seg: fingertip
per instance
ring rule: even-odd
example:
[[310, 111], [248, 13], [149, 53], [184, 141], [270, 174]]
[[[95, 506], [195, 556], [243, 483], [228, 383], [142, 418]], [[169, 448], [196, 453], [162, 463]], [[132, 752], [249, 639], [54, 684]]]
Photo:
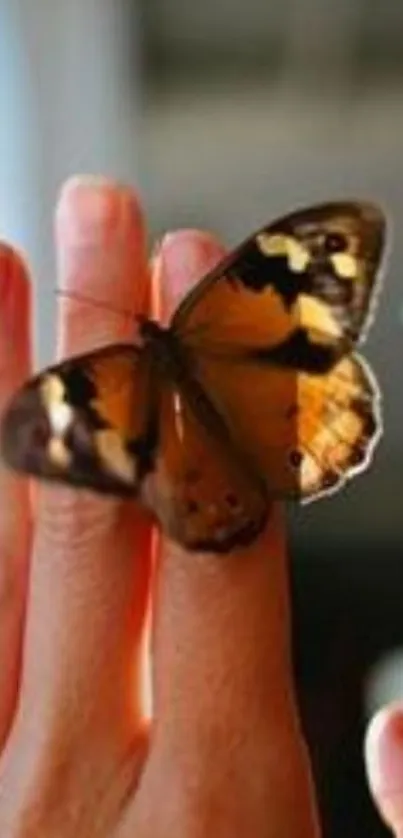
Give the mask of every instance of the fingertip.
[[18, 283], [19, 289], [26, 290], [29, 286], [29, 273], [26, 261], [21, 251], [4, 241], [0, 241], [0, 297], [6, 285]]
[[386, 822], [395, 830], [396, 835], [403, 835], [403, 704], [393, 704], [379, 711], [374, 717], [369, 725], [365, 740], [365, 759], [369, 784], [372, 794], [381, 814]]
[[19, 370], [19, 375], [26, 374], [29, 361], [30, 323], [30, 304], [31, 292], [28, 268], [24, 258], [20, 252], [12, 246], [5, 242], [0, 242], [0, 351], [6, 360], [10, 371], [13, 370], [12, 375], [16, 374], [16, 366]]
[[376, 794], [389, 794], [401, 790], [403, 795], [403, 705], [392, 705], [382, 709], [374, 716], [369, 725], [365, 740], [365, 757], [370, 785]]
[[176, 258], [178, 250], [182, 253], [187, 247], [194, 254], [194, 258], [204, 258], [211, 253], [214, 257], [217, 252], [219, 257], [224, 251], [224, 247], [217, 237], [213, 233], [195, 228], [183, 228], [178, 230], [168, 232], [164, 235], [160, 244], [160, 250], [163, 251], [167, 258]]
[[216, 237], [209, 233], [194, 229], [184, 229], [165, 234], [160, 244], [159, 249], [153, 261], [153, 273], [157, 280], [161, 296], [161, 308], [164, 316], [173, 312], [181, 300], [199, 280], [211, 270], [225, 256], [225, 249]]
[[139, 198], [133, 190], [113, 180], [100, 175], [76, 175], [65, 181], [60, 190], [56, 208], [56, 234], [66, 243], [78, 243], [82, 240], [87, 241], [93, 237], [97, 243], [100, 235], [104, 240], [121, 232], [125, 233], [130, 226], [132, 232], [135, 227], [142, 236], [144, 232], [144, 221]]
[[86, 351], [104, 343], [133, 338], [135, 315], [147, 311], [149, 304], [149, 280], [145, 250], [145, 228], [140, 200], [132, 189], [105, 177], [79, 175], [68, 179], [61, 189], [55, 215], [58, 273], [58, 284], [63, 293], [60, 300], [59, 354]]

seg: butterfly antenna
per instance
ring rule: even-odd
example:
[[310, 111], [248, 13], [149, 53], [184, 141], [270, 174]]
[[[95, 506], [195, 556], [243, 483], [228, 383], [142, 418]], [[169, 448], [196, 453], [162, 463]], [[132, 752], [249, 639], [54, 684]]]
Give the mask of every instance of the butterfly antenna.
[[57, 288], [55, 291], [56, 296], [66, 297], [66, 298], [75, 300], [89, 304], [95, 307], [104, 309], [114, 313], [128, 317], [133, 320], [137, 319], [136, 314], [132, 310], [111, 306], [110, 304], [82, 294], [65, 290], [61, 288]]

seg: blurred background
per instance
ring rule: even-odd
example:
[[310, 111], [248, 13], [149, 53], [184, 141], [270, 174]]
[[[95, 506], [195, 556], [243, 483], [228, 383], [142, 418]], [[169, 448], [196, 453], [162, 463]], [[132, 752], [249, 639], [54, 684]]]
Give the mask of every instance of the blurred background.
[[291, 552], [296, 674], [305, 728], [313, 757], [326, 838], [379, 838], [386, 835], [369, 800], [364, 777], [362, 739], [368, 716], [384, 701], [403, 696], [403, 510], [401, 469], [403, 465], [402, 419], [403, 298], [399, 271], [403, 248], [398, 226], [403, 215], [403, 5], [393, 0], [252, 0], [215, 0], [214, 4], [172, 0], [22, 0], [0, 0], [0, 233], [25, 249], [35, 272], [38, 295], [38, 361], [43, 364], [52, 358], [54, 299], [54, 261], [51, 220], [56, 193], [63, 178], [77, 171], [101, 172], [127, 180], [141, 190], [149, 217], [150, 241], [167, 229], [183, 225], [213, 229], [231, 246], [280, 213], [314, 201], [350, 197], [369, 197], [384, 204], [396, 229], [385, 291], [365, 352], [375, 368], [384, 394], [385, 434], [371, 470], [337, 497], [301, 510], [291, 510]]

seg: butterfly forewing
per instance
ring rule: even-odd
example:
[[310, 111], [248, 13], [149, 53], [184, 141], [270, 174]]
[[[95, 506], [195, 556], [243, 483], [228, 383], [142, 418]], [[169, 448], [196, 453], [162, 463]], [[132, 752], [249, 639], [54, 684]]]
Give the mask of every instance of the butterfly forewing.
[[264, 483], [251, 473], [246, 463], [241, 466], [237, 452], [228, 447], [228, 434], [223, 421], [215, 412], [205, 396], [199, 415], [196, 403], [200, 406], [203, 395], [196, 382], [188, 382], [190, 400], [194, 402], [192, 410], [185, 394], [167, 377], [161, 376], [161, 368], [153, 362], [149, 350], [124, 345], [110, 347], [72, 359], [50, 368], [26, 384], [11, 402], [2, 425], [2, 450], [6, 460], [14, 469], [52, 480], [94, 489], [98, 492], [125, 497], [139, 494], [145, 505], [158, 519], [169, 535], [190, 549], [224, 551], [253, 539], [263, 526], [267, 513], [267, 502]]
[[194, 290], [182, 303], [173, 319], [172, 326], [186, 344], [197, 351], [209, 348], [219, 354], [249, 353], [270, 359], [283, 366], [315, 372], [328, 369], [344, 354], [349, 352], [368, 321], [385, 234], [385, 224], [382, 212], [374, 205], [355, 202], [345, 202], [317, 206], [294, 213], [261, 230], [223, 260]]
[[185, 300], [174, 317], [172, 326], [189, 356], [193, 371], [227, 426], [233, 444], [264, 477], [269, 496], [312, 498], [339, 486], [368, 463], [381, 429], [379, 394], [372, 374], [360, 359], [350, 353], [364, 330], [373, 309], [378, 270], [384, 245], [385, 224], [382, 212], [371, 204], [347, 202], [317, 206], [291, 214], [260, 231], [218, 265]]
[[2, 423], [1, 446], [6, 461], [15, 469], [53, 480], [90, 487], [102, 492], [124, 495], [136, 494], [141, 477], [147, 469], [156, 443], [150, 413], [152, 385], [149, 355], [130, 345], [123, 344], [109, 347], [68, 360], [48, 369], [26, 384], [15, 396], [7, 411]]

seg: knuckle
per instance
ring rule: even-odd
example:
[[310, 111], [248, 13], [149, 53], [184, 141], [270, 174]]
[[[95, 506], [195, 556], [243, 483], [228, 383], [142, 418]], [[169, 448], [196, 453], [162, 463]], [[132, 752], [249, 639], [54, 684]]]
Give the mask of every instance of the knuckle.
[[119, 501], [96, 497], [86, 491], [77, 492], [69, 487], [53, 487], [42, 490], [37, 513], [37, 524], [41, 546], [45, 544], [63, 551], [85, 553], [104, 543], [115, 530], [121, 514], [121, 505]]

